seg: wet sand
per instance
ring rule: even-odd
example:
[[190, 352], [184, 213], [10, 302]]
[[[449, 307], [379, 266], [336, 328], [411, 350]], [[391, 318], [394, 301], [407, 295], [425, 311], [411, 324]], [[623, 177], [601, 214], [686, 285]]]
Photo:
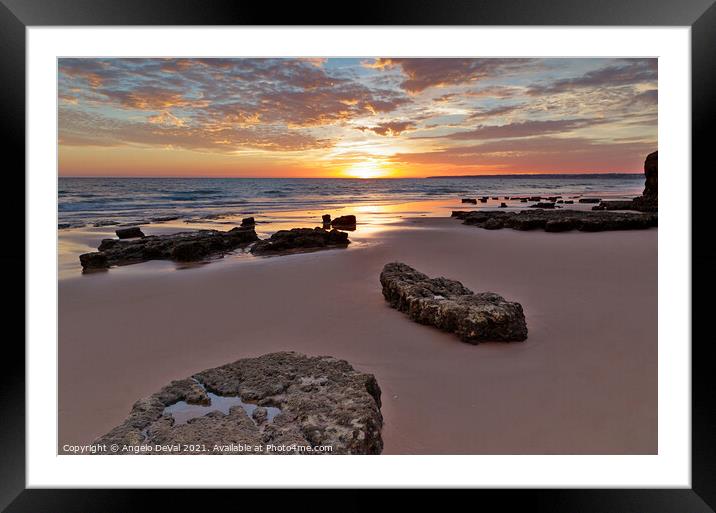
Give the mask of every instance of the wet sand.
[[[85, 276], [69, 275], [59, 282], [59, 444], [88, 442], [121, 422], [137, 399], [151, 394], [169, 381], [241, 358], [285, 349], [346, 359], [359, 369], [375, 374], [383, 392], [384, 454], [652, 454], [657, 452], [657, 230], [592, 233], [562, 233], [489, 231], [463, 225], [451, 218], [407, 218], [379, 229], [358, 230], [351, 238], [357, 242], [347, 249], [269, 258], [231, 258], [188, 269], [178, 269], [171, 262], [149, 262]], [[384, 263], [400, 260], [427, 274], [455, 278], [476, 291], [493, 291], [524, 305], [530, 336], [524, 343], [467, 345], [451, 335], [414, 323], [383, 301], [378, 276]], [[92, 240], [97, 234], [81, 233], [66, 241]]]

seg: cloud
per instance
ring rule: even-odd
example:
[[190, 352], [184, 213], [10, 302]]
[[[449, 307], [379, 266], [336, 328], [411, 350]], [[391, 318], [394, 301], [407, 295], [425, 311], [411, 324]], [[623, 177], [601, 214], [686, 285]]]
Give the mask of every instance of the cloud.
[[560, 79], [545, 85], [535, 85], [528, 89], [528, 94], [535, 96], [539, 95], [556, 94], [570, 92], [579, 88], [591, 88], [612, 87], [645, 83], [657, 83], [657, 59], [625, 59], [622, 63], [587, 72], [580, 77]]
[[655, 107], [658, 105], [658, 90], [654, 89], [650, 89], [637, 94], [629, 101], [629, 106], [633, 106], [642, 108]]
[[419, 93], [431, 87], [463, 84], [476, 82], [481, 79], [498, 75], [503, 77], [510, 74], [523, 71], [530, 65], [536, 62], [532, 59], [511, 58], [507, 59], [496, 58], [476, 59], [444, 58], [379, 58], [371, 62], [363, 63], [366, 67], [383, 70], [399, 67], [406, 78], [401, 83], [402, 88], [411, 93]]
[[171, 115], [158, 115], [153, 122], [146, 123], [136, 121], [120, 120], [61, 107], [59, 111], [59, 141], [61, 145], [76, 146], [116, 146], [128, 144], [144, 146], [161, 146], [229, 153], [241, 148], [246, 148], [284, 152], [327, 148], [335, 144], [332, 140], [318, 138], [304, 131], [266, 125], [250, 128], [235, 126], [220, 127], [214, 130], [210, 130], [189, 126], [174, 121]]
[[[60, 59], [60, 95], [69, 98], [67, 91], [76, 88], [83, 89], [83, 100], [93, 106], [119, 108], [150, 114], [149, 120], [168, 122], [170, 116], [192, 124], [193, 128], [224, 132], [234, 124], [245, 126], [263, 124], [280, 125], [287, 129], [298, 127], [314, 127], [344, 122], [354, 118], [391, 112], [413, 100], [398, 90], [370, 87], [358, 81], [330, 74], [325, 68], [323, 59]], [[91, 91], [86, 87], [91, 76]]]
[[164, 125], [170, 125], [174, 126], [179, 127], [185, 126], [185, 121], [173, 115], [168, 111], [163, 111], [156, 115], [148, 117], [147, 121], [153, 124]]
[[364, 131], [371, 131], [378, 135], [385, 136], [397, 136], [406, 131], [414, 130], [416, 126], [412, 121], [392, 121], [390, 122], [386, 122], [380, 123], [376, 126], [372, 127], [363, 127], [365, 126], [358, 127], [359, 130]]
[[596, 119], [570, 119], [566, 120], [544, 120], [526, 121], [511, 123], [503, 125], [482, 125], [472, 130], [457, 132], [438, 137], [442, 138], [458, 140], [480, 140], [512, 138], [521, 138], [533, 136], [567, 132], [572, 130], [586, 127], [591, 125], [604, 123], [604, 120]]
[[468, 121], [488, 119], [518, 112], [527, 106], [524, 104], [517, 104], [515, 105], [507, 105], [499, 106], [487, 109], [483, 109], [477, 110], [469, 114], [466, 119]]
[[495, 169], [509, 169], [516, 172], [540, 172], [544, 173], [561, 172], [637, 172], [642, 169], [644, 156], [656, 148], [656, 143], [637, 141], [608, 141], [596, 140], [580, 137], [538, 137], [517, 141], [492, 141], [482, 144], [447, 148], [434, 151], [396, 154], [392, 159], [393, 162], [409, 165], [446, 165], [464, 167], [485, 167]]

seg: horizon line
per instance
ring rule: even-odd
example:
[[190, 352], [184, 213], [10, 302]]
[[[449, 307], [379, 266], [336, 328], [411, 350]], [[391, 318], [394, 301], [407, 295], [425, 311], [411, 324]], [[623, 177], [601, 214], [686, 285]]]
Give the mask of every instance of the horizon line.
[[390, 180], [413, 179], [466, 178], [493, 178], [516, 177], [541, 177], [548, 176], [552, 177], [607, 176], [643, 176], [644, 172], [610, 172], [602, 173], [588, 172], [586, 173], [522, 173], [488, 174], [450, 175], [433, 175], [409, 177], [376, 177], [364, 178], [344, 176], [326, 177], [296, 176], [202, 176], [194, 175], [190, 176], [146, 175], [138, 176], [116, 175], [58, 175], [57, 178], [67, 178], [80, 179], [84, 178], [93, 179], [99, 178], [118, 179], [236, 179], [319, 179], [342, 180]]

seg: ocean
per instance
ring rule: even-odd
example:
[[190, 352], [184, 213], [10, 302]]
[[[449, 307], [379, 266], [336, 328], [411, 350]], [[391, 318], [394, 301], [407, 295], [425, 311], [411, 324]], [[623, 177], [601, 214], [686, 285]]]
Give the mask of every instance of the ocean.
[[643, 174], [615, 174], [611, 175], [550, 175], [392, 179], [254, 178], [82, 178], [62, 177], [58, 178], [58, 223], [61, 228], [110, 223], [143, 223], [169, 217], [188, 220], [220, 215], [247, 215], [305, 209], [334, 208], [351, 204], [387, 204], [461, 197], [498, 196], [559, 196], [568, 197], [591, 196], [614, 199], [629, 198], [640, 195], [644, 185]]

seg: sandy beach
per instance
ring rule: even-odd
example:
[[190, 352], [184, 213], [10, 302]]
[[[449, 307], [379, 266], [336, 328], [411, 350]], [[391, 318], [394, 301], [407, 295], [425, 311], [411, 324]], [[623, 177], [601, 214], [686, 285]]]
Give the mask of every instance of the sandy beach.
[[[349, 248], [277, 257], [231, 257], [181, 270], [172, 262], [154, 261], [87, 275], [61, 273], [85, 246], [96, 246], [103, 234], [90, 230], [68, 232], [60, 236], [59, 327], [59, 445], [90, 442], [122, 421], [136, 400], [151, 394], [170, 381], [242, 358], [283, 350], [347, 359], [358, 370], [375, 374], [382, 391], [384, 454], [656, 454], [657, 448], [657, 230], [592, 233], [555, 233], [482, 230], [446, 217], [405, 217], [388, 224], [359, 225]], [[523, 305], [530, 333], [524, 343], [465, 344], [451, 334], [417, 324], [387, 305], [377, 278], [385, 262], [402, 261], [431, 276], [449, 276], [475, 291], [492, 291]]]

